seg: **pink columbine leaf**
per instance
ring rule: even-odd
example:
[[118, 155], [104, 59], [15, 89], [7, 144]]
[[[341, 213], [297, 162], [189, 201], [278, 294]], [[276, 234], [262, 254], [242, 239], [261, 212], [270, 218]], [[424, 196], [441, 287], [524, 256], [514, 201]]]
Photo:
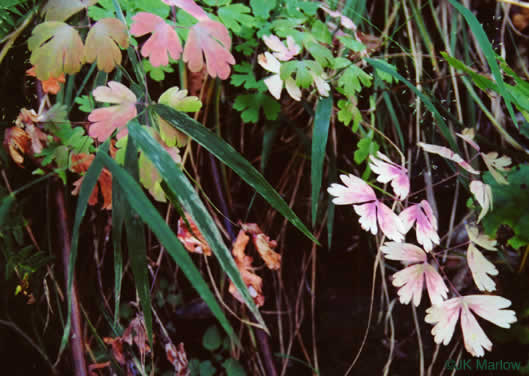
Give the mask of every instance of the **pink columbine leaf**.
[[448, 148], [442, 146], [422, 143], [421, 142], [417, 144], [427, 152], [439, 155], [445, 158], [453, 161], [469, 172], [469, 173], [478, 175], [481, 173], [476, 170], [467, 162], [459, 155]]
[[400, 241], [404, 241], [404, 235], [403, 226], [399, 216], [394, 213], [390, 208], [381, 202], [377, 200], [377, 217], [378, 223], [382, 231], [386, 237], [391, 240]]
[[341, 205], [356, 204], [376, 200], [376, 195], [373, 189], [363, 180], [351, 174], [347, 175], [343, 174], [339, 177], [345, 185], [334, 183], [328, 188], [328, 193], [335, 197], [332, 202], [337, 205]]
[[151, 37], [144, 43], [141, 49], [142, 56], [149, 57], [150, 64], [154, 67], [169, 65], [169, 56], [175, 60], [179, 59], [182, 52], [182, 46], [179, 38], [175, 30], [160, 17], [154, 14], [145, 12], [140, 12], [132, 17], [133, 23], [130, 30], [131, 34], [135, 36], [142, 36], [151, 32]]
[[488, 211], [492, 209], [493, 204], [493, 200], [492, 191], [490, 186], [478, 180], [475, 180], [470, 183], [470, 190], [482, 208], [482, 209], [478, 217], [478, 224], [484, 216]]
[[398, 272], [393, 275], [393, 286], [400, 287], [398, 293], [401, 304], [408, 304], [413, 298], [413, 304], [417, 307], [420, 303], [425, 279], [426, 285], [430, 300], [433, 305], [441, 304], [444, 299], [446, 299], [448, 290], [442, 278], [437, 271], [428, 262], [423, 262], [408, 267]]
[[117, 104], [114, 106], [100, 108], [93, 110], [87, 118], [92, 123], [89, 129], [89, 136], [102, 142], [110, 137], [114, 130], [119, 129], [118, 135], [118, 139], [127, 134], [126, 124], [137, 115], [136, 104], [137, 99], [133, 92], [121, 83], [114, 81], [110, 81], [107, 86], [100, 86], [93, 90], [93, 95], [96, 101], [100, 102]]
[[351, 19], [345, 16], [341, 13], [338, 11], [333, 11], [323, 5], [320, 5], [320, 8], [332, 17], [335, 18], [339, 18], [340, 20], [341, 25], [345, 28], [351, 30], [356, 30], [356, 26]]
[[484, 350], [492, 350], [492, 344], [475, 318], [474, 313], [491, 322], [498, 326], [505, 328], [509, 328], [512, 323], [516, 322], [516, 316], [514, 311], [502, 309], [512, 305], [509, 300], [499, 296], [485, 295], [470, 295], [450, 299], [427, 309], [426, 322], [434, 325], [432, 331], [435, 343], [447, 345], [453, 336], [454, 330], [461, 313], [461, 327], [463, 334], [465, 349], [473, 356], [480, 357], [484, 355]]
[[391, 161], [388, 157], [377, 151], [377, 157], [371, 156], [370, 169], [378, 175], [377, 180], [378, 181], [385, 184], [391, 181], [391, 185], [396, 195], [402, 200], [406, 198], [409, 192], [410, 186], [410, 182], [407, 173], [407, 169], [398, 165]]
[[196, 4], [194, 0], [161, 0], [166, 4], [171, 6], [175, 6], [181, 9], [190, 14], [198, 20], [209, 19], [206, 13], [201, 7]]
[[491, 152], [486, 154], [481, 153], [482, 158], [486, 165], [492, 176], [499, 184], [503, 184], [505, 185], [509, 184], [505, 177], [499, 172], [506, 172], [510, 170], [509, 166], [511, 165], [511, 159], [507, 156], [498, 157], [498, 152]]
[[340, 177], [345, 185], [334, 183], [328, 188], [328, 193], [335, 197], [333, 203], [339, 205], [355, 204], [354, 207], [355, 212], [360, 216], [359, 223], [363, 229], [370, 232], [376, 236], [379, 225], [382, 231], [390, 240], [400, 241], [404, 239], [404, 233], [402, 224], [399, 218], [392, 210], [377, 199], [374, 191], [365, 181], [351, 174], [349, 175], [341, 175]]
[[231, 71], [230, 65], [235, 64], [235, 59], [229, 50], [231, 47], [231, 39], [228, 31], [224, 25], [219, 22], [208, 19], [202, 19], [192, 27], [189, 31], [183, 54], [183, 59], [188, 65], [189, 70], [193, 72], [198, 72], [202, 70], [205, 58], [208, 74], [212, 77], [218, 77], [221, 79], [227, 79]]
[[424, 248], [428, 252], [432, 250], [434, 244], [439, 244], [440, 240], [439, 236], [437, 232], [438, 227], [437, 220], [427, 200], [423, 200], [418, 204], [412, 205], [400, 213], [399, 217], [403, 224], [405, 232], [406, 233], [410, 230], [415, 222], [415, 229], [417, 240]]
[[299, 45], [297, 45], [293, 38], [290, 36], [287, 37], [287, 43], [286, 47], [282, 41], [275, 35], [270, 35], [266, 36], [263, 36], [263, 40], [267, 46], [269, 48], [273, 51], [273, 55], [280, 61], [288, 61], [300, 53], [301, 49]]
[[127, 30], [126, 26], [120, 21], [114, 18], [105, 18], [98, 21], [95, 25], [91, 27], [87, 35], [84, 48], [85, 58], [86, 62], [91, 63], [97, 60], [98, 69], [107, 72], [111, 72], [115, 66], [121, 64], [122, 55], [119, 47], [123, 48], [127, 48], [129, 44]]
[[405, 263], [411, 263], [424, 262], [427, 260], [427, 256], [424, 250], [417, 246], [413, 244], [408, 243], [392, 242], [387, 242], [379, 248], [384, 254], [385, 258], [392, 260], [401, 261]]
[[474, 281], [479, 290], [484, 291], [490, 292], [496, 290], [495, 282], [490, 278], [488, 274], [493, 276], [498, 275], [498, 271], [494, 265], [475, 247], [473, 243], [470, 243], [467, 250], [467, 259], [468, 265], [471, 271]]

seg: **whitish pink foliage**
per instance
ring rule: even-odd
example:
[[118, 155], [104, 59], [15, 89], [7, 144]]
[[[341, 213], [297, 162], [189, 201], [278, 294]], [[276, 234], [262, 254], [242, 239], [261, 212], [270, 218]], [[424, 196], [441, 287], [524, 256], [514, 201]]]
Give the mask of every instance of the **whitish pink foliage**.
[[377, 151], [377, 157], [371, 156], [370, 169], [378, 175], [377, 180], [378, 181], [385, 184], [391, 181], [391, 185], [396, 195], [402, 200], [406, 198], [409, 192], [410, 187], [410, 183], [407, 172], [407, 169], [392, 162], [388, 157]]
[[416, 224], [415, 229], [417, 241], [422, 245], [427, 252], [432, 250], [434, 244], [439, 244], [440, 240], [439, 236], [437, 232], [438, 227], [437, 220], [427, 200], [423, 200], [418, 204], [412, 205], [400, 213], [399, 217], [400, 217], [406, 234], [410, 230], [414, 223]]
[[467, 250], [467, 262], [472, 274], [475, 283], [479, 290], [484, 291], [490, 292], [495, 290], [496, 288], [495, 282], [490, 278], [488, 274], [493, 276], [498, 275], [498, 271], [492, 262], [491, 262], [475, 247], [473, 243], [470, 243]]
[[512, 323], [516, 322], [516, 316], [514, 311], [502, 309], [508, 307], [512, 304], [509, 300], [499, 296], [483, 295], [468, 295], [447, 300], [440, 304], [427, 309], [426, 322], [435, 325], [432, 330], [434, 337], [434, 341], [438, 344], [442, 343], [447, 346], [452, 337], [461, 312], [461, 325], [465, 348], [473, 356], [480, 357], [484, 355], [484, 348], [489, 352], [492, 348], [492, 343], [479, 325], [473, 313], [503, 328], [509, 328]]
[[266, 70], [274, 74], [265, 79], [264, 82], [272, 96], [279, 100], [280, 98], [283, 87], [286, 87], [287, 91], [291, 98], [299, 102], [301, 98], [301, 92], [300, 88], [296, 86], [295, 81], [290, 77], [283, 81], [280, 77], [280, 63], [270, 52], [266, 52], [263, 54], [258, 55], [258, 63]]
[[364, 230], [368, 231], [376, 236], [379, 225], [381, 230], [390, 240], [401, 241], [404, 239], [402, 223], [397, 215], [388, 207], [377, 199], [374, 191], [365, 181], [351, 174], [349, 175], [341, 175], [340, 177], [345, 185], [334, 183], [328, 188], [328, 193], [334, 197], [333, 203], [339, 205], [358, 204], [353, 206], [355, 211], [360, 217], [359, 222]]
[[487, 250], [492, 251], [497, 251], [496, 247], [497, 241], [491, 238], [485, 234], [480, 233], [477, 226], [472, 225], [470, 226], [465, 226], [469, 239], [473, 243]]
[[224, 25], [219, 22], [207, 19], [202, 19], [189, 30], [188, 37], [184, 48], [183, 59], [188, 65], [190, 71], [195, 72], [201, 71], [203, 67], [205, 58], [208, 74], [212, 77], [218, 77], [223, 80], [229, 77], [231, 69], [229, 66], [235, 64], [235, 59], [229, 50], [231, 47], [231, 39], [228, 31]]
[[509, 166], [511, 165], [511, 158], [507, 156], [498, 157], [498, 152], [491, 152], [486, 154], [481, 153], [483, 160], [492, 176], [499, 184], [503, 184], [508, 185], [508, 182], [505, 178], [500, 172], [506, 172], [510, 170]]
[[493, 204], [493, 200], [492, 191], [490, 186], [478, 180], [475, 180], [470, 183], [470, 191], [471, 191], [482, 208], [482, 209], [478, 217], [478, 224], [486, 213], [492, 208]]
[[423, 148], [426, 152], [433, 153], [455, 162], [470, 173], [478, 175], [481, 173], [476, 170], [467, 162], [459, 155], [448, 148], [442, 146], [422, 143], [418, 143], [419, 146]]
[[92, 123], [89, 129], [89, 136], [102, 142], [109, 138], [116, 129], [120, 129], [117, 135], [118, 139], [127, 134], [126, 124], [137, 115], [136, 104], [137, 99], [133, 92], [129, 90], [126, 86], [118, 82], [110, 81], [107, 86], [100, 86], [94, 89], [92, 93], [96, 101], [100, 102], [117, 104], [113, 106], [93, 110], [87, 118]]
[[263, 36], [263, 40], [267, 46], [269, 48], [273, 51], [273, 55], [280, 61], [288, 61], [300, 53], [301, 49], [299, 45], [298, 46], [291, 36], [287, 36], [286, 45], [275, 35], [269, 35], [267, 36]]
[[433, 305], [440, 304], [447, 296], [448, 289], [442, 278], [434, 267], [427, 262], [426, 252], [420, 248], [412, 244], [406, 243], [388, 242], [381, 247], [381, 251], [384, 253], [386, 258], [393, 260], [398, 260], [404, 263], [417, 263], [398, 272], [393, 275], [393, 286], [400, 287], [398, 293], [401, 304], [408, 304], [412, 299], [414, 305], [418, 306], [421, 300], [424, 283], [426, 279], [426, 286], [430, 300]]
[[132, 17], [133, 23], [130, 30], [131, 34], [135, 36], [142, 36], [151, 32], [151, 37], [144, 43], [141, 49], [142, 56], [149, 57], [150, 62], [153, 67], [164, 66], [168, 65], [169, 61], [168, 54], [175, 60], [179, 59], [182, 52], [182, 46], [179, 38], [175, 30], [160, 17], [154, 14], [145, 12], [140, 12]]
[[321, 5], [320, 8], [334, 18], [339, 18], [340, 20], [341, 25], [345, 28], [351, 30], [356, 30], [356, 26], [351, 19], [345, 16], [341, 13], [338, 11], [333, 11], [328, 8], [325, 6]]
[[477, 151], [479, 151], [480, 147], [478, 146], [474, 140], [475, 134], [474, 129], [470, 128], [466, 128], [461, 132], [463, 133], [456, 133], [457, 136], [461, 138], [471, 146]]
[[190, 14], [198, 20], [209, 19], [205, 11], [192, 0], [162, 0], [165, 4], [175, 6], [185, 11]]

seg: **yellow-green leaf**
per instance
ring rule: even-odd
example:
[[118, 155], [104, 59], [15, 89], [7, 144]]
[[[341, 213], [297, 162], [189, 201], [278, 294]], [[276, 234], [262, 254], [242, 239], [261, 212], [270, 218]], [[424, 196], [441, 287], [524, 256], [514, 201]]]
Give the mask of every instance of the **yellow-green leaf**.
[[35, 65], [37, 78], [40, 80], [47, 80], [50, 76], [59, 77], [61, 73], [72, 74], [79, 72], [84, 61], [84, 54], [83, 43], [76, 29], [62, 22], [51, 21], [40, 24], [34, 28], [32, 35], [28, 40], [28, 47], [32, 54], [30, 60], [31, 64]]
[[120, 21], [114, 18], [106, 18], [97, 22], [89, 31], [85, 43], [84, 51], [86, 62], [91, 63], [97, 60], [98, 69], [107, 72], [111, 72], [115, 66], [121, 63], [122, 56], [120, 48], [127, 48], [129, 44], [127, 30], [126, 26]]
[[45, 16], [46, 21], [63, 21], [82, 10], [92, 5], [96, 4], [99, 0], [49, 0], [45, 7], [43, 8], [43, 12]]

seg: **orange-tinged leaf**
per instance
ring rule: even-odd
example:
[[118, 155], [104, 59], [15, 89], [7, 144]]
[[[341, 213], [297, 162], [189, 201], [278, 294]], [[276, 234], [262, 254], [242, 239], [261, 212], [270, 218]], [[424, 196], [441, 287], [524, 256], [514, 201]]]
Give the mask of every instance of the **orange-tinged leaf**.
[[144, 43], [141, 49], [142, 56], [149, 57], [150, 64], [154, 67], [169, 65], [169, 55], [175, 60], [179, 59], [182, 51], [181, 42], [175, 30], [160, 17], [154, 14], [145, 12], [140, 12], [132, 17], [133, 23], [130, 30], [131, 34], [135, 36], [142, 36], [149, 33], [152, 33], [150, 38]]
[[[103, 204], [102, 208], [108, 210], [112, 209], [112, 174], [104, 167], [98, 179], [98, 183], [94, 188], [89, 198], [88, 204], [92, 206], [98, 204], [99, 191], [103, 198]], [[79, 174], [83, 174], [87, 171], [94, 159], [94, 155], [82, 154], [72, 154], [70, 170]], [[76, 187], [72, 190], [72, 195], [78, 195], [84, 178], [84, 176], [82, 176], [72, 184]]]
[[63, 21], [82, 10], [92, 5], [96, 4], [99, 0], [48, 0], [42, 12], [46, 15], [45, 17], [46, 21]]
[[21, 166], [24, 160], [24, 154], [27, 154], [29, 152], [31, 145], [31, 140], [28, 134], [22, 129], [18, 127], [14, 126], [5, 130], [4, 137], [4, 146], [8, 150], [9, 154], [13, 160], [17, 165]]
[[129, 43], [128, 40], [127, 28], [122, 22], [114, 18], [104, 18], [91, 27], [86, 38], [84, 50], [86, 62], [91, 63], [97, 60], [98, 69], [107, 72], [111, 72], [115, 66], [121, 64], [122, 55], [119, 47], [123, 48], [127, 48]]
[[177, 236], [187, 250], [191, 253], [196, 253], [203, 254], [206, 256], [210, 256], [212, 252], [210, 247], [196, 225], [191, 216], [187, 213], [185, 213], [185, 221], [182, 217], [178, 221], [178, 232]]
[[109, 81], [108, 86], [100, 86], [93, 90], [93, 96], [97, 102], [113, 103], [117, 105], [93, 110], [87, 118], [92, 123], [89, 129], [89, 136], [102, 142], [109, 138], [116, 129], [119, 129], [117, 137], [119, 139], [127, 134], [126, 124], [137, 115], [136, 104], [137, 99], [133, 92], [121, 83], [114, 81]]
[[208, 74], [212, 77], [218, 77], [225, 80], [230, 75], [231, 69], [230, 65], [235, 64], [235, 59], [229, 50], [231, 47], [231, 39], [228, 31], [224, 25], [216, 21], [208, 19], [202, 19], [189, 30], [188, 37], [184, 48], [183, 59], [188, 65], [189, 70], [193, 72], [197, 72], [201, 70], [204, 64], [205, 58]]
[[177, 348], [173, 343], [167, 343], [165, 346], [166, 355], [167, 359], [173, 366], [176, 373], [175, 376], [187, 376], [189, 375], [187, 354], [186, 354], [183, 343], [180, 343]]
[[[252, 257], [245, 255], [245, 249], [250, 237], [241, 229], [233, 245], [232, 253], [240, 273], [243, 281], [246, 285], [256, 305], [259, 307], [264, 304], [264, 297], [262, 293], [262, 278], [254, 273], [254, 269], [251, 264], [253, 260]], [[244, 303], [244, 301], [234, 284], [230, 280], [229, 291], [236, 299], [242, 303]]]
[[51, 21], [39, 24], [33, 30], [32, 36], [28, 40], [28, 47], [32, 54], [30, 60], [31, 63], [36, 66], [36, 74], [38, 79], [43, 80], [47, 80], [50, 76], [59, 77], [62, 73], [73, 74], [79, 72], [80, 68], [84, 61], [84, 56], [83, 43], [76, 29], [62, 22]]
[[268, 268], [272, 270], [276, 270], [280, 268], [281, 259], [281, 255], [273, 250], [277, 247], [277, 243], [275, 240], [271, 240], [267, 235], [265, 235], [258, 225], [254, 223], [247, 223], [241, 225], [244, 231], [252, 235], [252, 239], [255, 247], [261, 257], [266, 264]]
[[[56, 78], [57, 77], [50, 76], [49, 79], [41, 81], [42, 87], [42, 88], [45, 93], [56, 94], [60, 91], [60, 83], [65, 83], [65, 78], [64, 74], [60, 73], [62, 74]], [[27, 70], [26, 73], [27, 75], [32, 77], [36, 77], [36, 70], [34, 65], [33, 67]]]

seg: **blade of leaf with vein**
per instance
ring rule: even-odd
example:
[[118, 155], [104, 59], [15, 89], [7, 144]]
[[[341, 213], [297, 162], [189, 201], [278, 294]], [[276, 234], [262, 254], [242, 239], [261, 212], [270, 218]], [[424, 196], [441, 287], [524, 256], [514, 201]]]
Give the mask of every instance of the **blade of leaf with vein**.
[[121, 290], [123, 271], [122, 242], [122, 234], [125, 212], [125, 203], [123, 199], [124, 193], [119, 185], [114, 178], [112, 185], [112, 234], [114, 253], [114, 299], [115, 303], [114, 314], [114, 325], [118, 323], [119, 319], [119, 314]]
[[[143, 311], [145, 326], [149, 337], [149, 341], [152, 345], [152, 319], [151, 304], [149, 284], [147, 262], [147, 254], [144, 227], [139, 217], [134, 211], [129, 203], [126, 203], [124, 211], [124, 222], [126, 234], [128, 252], [133, 273], [135, 284]], [[138, 182], [138, 152], [135, 144], [133, 138], [128, 138], [125, 155], [125, 168], [134, 179]], [[137, 119], [130, 123], [137, 123]]]
[[148, 198], [144, 194], [142, 189], [139, 185], [126, 170], [122, 168], [112, 159], [105, 153], [102, 157], [104, 165], [112, 174], [113, 178], [117, 181], [125, 195], [128, 202], [133, 209], [150, 228], [170, 255], [180, 267], [195, 289], [211, 310], [228, 335], [237, 342], [233, 329], [221, 309], [212, 293], [196, 267], [188, 253], [183, 247], [172, 230], [168, 226]]
[[[331, 249], [332, 241], [333, 229], [335, 213], [335, 205], [330, 198], [328, 199], [327, 220], [328, 245], [329, 250]], [[332, 149], [329, 154], [329, 164], [328, 181], [330, 182], [337, 181], [338, 179], [336, 161], [336, 155]]]
[[311, 183], [312, 193], [311, 197], [312, 205], [312, 226], [314, 227], [316, 223], [317, 212], [320, 192], [322, 181], [322, 172], [328, 137], [329, 128], [333, 105], [332, 95], [328, 97], [320, 98], [317, 105], [314, 118], [314, 124], [312, 142], [311, 167]]
[[232, 169], [248, 184], [253, 188], [273, 207], [293, 224], [297, 228], [312, 241], [319, 244], [317, 240], [281, 197], [258, 171], [230, 145], [199, 123], [195, 121], [185, 114], [178, 112], [167, 106], [159, 104], [150, 106], [154, 111], [170, 124], [192, 138], [215, 156], [222, 162]]
[[225, 245], [215, 223], [207, 211], [200, 198], [184, 174], [161, 145], [152, 138], [151, 135], [137, 124], [131, 123], [129, 126], [129, 134], [156, 167], [168, 186], [186, 210], [190, 214], [213, 251], [217, 257], [221, 266], [231, 280], [238, 289], [243, 297], [245, 302], [262, 326], [266, 326], [246, 286], [241, 277], [238, 269], [229, 250]]
[[79, 232], [81, 223], [87, 208], [89, 199], [94, 188], [97, 183], [100, 174], [103, 168], [102, 157], [108, 151], [109, 141], [107, 140], [99, 149], [92, 163], [85, 174], [80, 190], [77, 203], [70, 247], [69, 272], [67, 278], [67, 290], [68, 308], [67, 319], [60, 345], [59, 358], [68, 342], [71, 326], [71, 293], [73, 278], [73, 273], [75, 268], [79, 239]]
[[423, 101], [425, 105], [428, 109], [432, 113], [441, 132], [444, 137], [448, 142], [450, 146], [454, 151], [458, 151], [459, 149], [456, 142], [443, 118], [439, 112], [435, 107], [430, 99], [425, 94], [420, 91], [409, 81], [402, 76], [397, 72], [379, 61], [369, 58], [364, 59], [371, 65], [375, 68], [380, 70], [390, 75], [396, 79], [402, 82], [412, 90]]
[[0, 229], [3, 224], [9, 212], [11, 207], [14, 202], [15, 196], [14, 194], [8, 194], [10, 195], [6, 196], [1, 200], [0, 205]]
[[510, 92], [506, 88], [497, 60], [496, 61], [497, 56], [493, 49], [491, 44], [481, 24], [470, 10], [456, 1], [454, 0], [447, 0], [462, 14], [475, 36], [485, 56], [492, 74], [498, 86], [498, 91], [503, 98], [507, 107], [509, 113], [515, 125], [519, 124], [518, 123], [512, 107], [512, 103], [513, 99]]

